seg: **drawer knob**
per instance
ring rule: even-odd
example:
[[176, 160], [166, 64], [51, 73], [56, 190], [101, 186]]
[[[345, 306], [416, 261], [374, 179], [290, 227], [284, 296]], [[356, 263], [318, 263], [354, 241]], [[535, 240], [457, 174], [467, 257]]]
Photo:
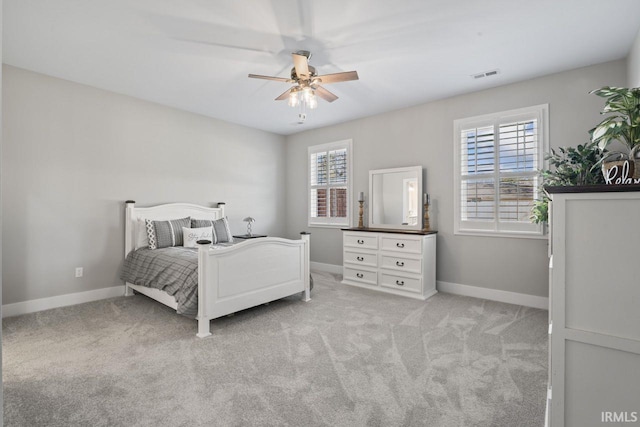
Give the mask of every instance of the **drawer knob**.
[[398, 243], [395, 245], [399, 248], [403, 248], [405, 247], [404, 243]]
[[361, 273], [357, 273], [356, 275], [358, 278], [362, 278], [365, 276]]
[[359, 244], [364, 244], [364, 240], [358, 239], [357, 242]]
[[358, 255], [356, 259], [359, 261], [364, 261], [364, 257], [359, 256]]
[[402, 281], [396, 280], [396, 285], [400, 286], [404, 286], [405, 282], [404, 284], [404, 281]]
[[402, 267], [404, 266], [404, 262], [398, 261], [396, 263], [397, 266]]

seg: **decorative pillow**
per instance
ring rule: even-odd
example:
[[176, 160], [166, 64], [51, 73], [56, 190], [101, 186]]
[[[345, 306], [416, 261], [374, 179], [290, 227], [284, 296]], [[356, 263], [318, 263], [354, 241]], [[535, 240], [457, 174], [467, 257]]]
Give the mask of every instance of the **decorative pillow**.
[[225, 217], [213, 222], [213, 229], [215, 234], [217, 238], [217, 243], [233, 242], [233, 238], [230, 229], [227, 218]]
[[193, 228], [212, 227], [214, 222], [213, 220], [205, 219], [196, 219], [192, 218], [191, 221], [191, 228]]
[[135, 249], [144, 248], [149, 246], [149, 241], [146, 226], [145, 220], [139, 217], [136, 223], [136, 238]]
[[194, 248], [197, 247], [196, 241], [201, 240], [208, 240], [213, 242], [213, 226], [196, 228], [191, 228], [183, 227], [182, 229], [184, 241], [184, 247]]
[[156, 249], [157, 247], [156, 239], [155, 234], [155, 228], [153, 222], [153, 221], [145, 219], [145, 226], [148, 238], [148, 248], [151, 249]]
[[185, 217], [187, 218], [163, 221], [159, 221], [145, 220], [149, 243], [149, 249], [154, 249], [175, 246], [183, 246], [183, 238], [182, 227], [190, 227], [190, 217]]
[[191, 219], [191, 227], [196, 228], [209, 226], [213, 226], [213, 243], [233, 242], [233, 238], [230, 230], [227, 217], [216, 220], [211, 220]]
[[219, 243], [218, 242], [216, 234], [214, 226], [213, 228], [214, 222], [214, 220], [202, 219], [191, 219], [191, 228], [201, 228], [208, 227], [212, 229], [212, 238], [210, 239], [213, 244]]

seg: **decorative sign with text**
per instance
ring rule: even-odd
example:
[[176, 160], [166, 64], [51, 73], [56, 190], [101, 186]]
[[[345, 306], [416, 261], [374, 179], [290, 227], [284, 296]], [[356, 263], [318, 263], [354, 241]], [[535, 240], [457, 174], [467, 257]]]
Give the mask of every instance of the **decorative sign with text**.
[[640, 178], [634, 179], [632, 175], [633, 173], [633, 165], [631, 165], [629, 160], [624, 160], [626, 161], [612, 162], [616, 164], [603, 169], [603, 173], [606, 185], [617, 185], [640, 184]]

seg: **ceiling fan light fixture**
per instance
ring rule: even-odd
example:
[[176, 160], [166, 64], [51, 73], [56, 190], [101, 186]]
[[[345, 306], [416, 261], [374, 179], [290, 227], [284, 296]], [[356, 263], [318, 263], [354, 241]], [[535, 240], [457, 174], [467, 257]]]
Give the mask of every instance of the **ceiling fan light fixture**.
[[315, 109], [317, 106], [317, 98], [313, 89], [307, 86], [303, 88], [302, 93], [303, 91], [302, 102], [310, 109]]
[[249, 74], [248, 77], [253, 78], [271, 80], [289, 83], [294, 83], [294, 86], [283, 93], [274, 100], [279, 101], [287, 100], [289, 107], [299, 108], [299, 119], [298, 123], [303, 123], [306, 118], [306, 111], [317, 108], [318, 104], [318, 97], [328, 102], [332, 102], [338, 99], [336, 95], [324, 88], [321, 84], [326, 84], [343, 82], [347, 81], [358, 80], [358, 75], [356, 71], [342, 72], [322, 75], [318, 76], [315, 68], [308, 63], [309, 59], [311, 55], [309, 51], [296, 51], [292, 56], [294, 66], [291, 71], [291, 79], [288, 78]]
[[312, 92], [311, 94], [306, 101], [309, 109], [316, 109], [318, 104], [316, 94]]
[[300, 101], [298, 94], [298, 92], [295, 88], [290, 91], [290, 92], [288, 100], [288, 105], [291, 107], [296, 107], [299, 105]]

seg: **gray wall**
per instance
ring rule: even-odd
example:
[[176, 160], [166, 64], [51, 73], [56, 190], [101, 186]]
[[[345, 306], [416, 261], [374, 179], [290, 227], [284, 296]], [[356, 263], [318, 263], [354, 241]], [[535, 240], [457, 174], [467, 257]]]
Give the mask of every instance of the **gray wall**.
[[[616, 61], [514, 84], [284, 137], [215, 120], [8, 66], [3, 66], [4, 151], [2, 159], [3, 231], [3, 300], [5, 304], [117, 285], [123, 249], [123, 201], [130, 198], [142, 205], [181, 201], [205, 204], [226, 200], [233, 232], [244, 233], [243, 216], [250, 215], [258, 218], [253, 231], [296, 238], [301, 230], [308, 229], [306, 219], [307, 146], [353, 138], [354, 172], [353, 198], [360, 191], [368, 191], [368, 170], [421, 164], [426, 170], [426, 191], [432, 195], [431, 224], [438, 229], [438, 280], [542, 296], [547, 296], [546, 240], [453, 236], [452, 123], [454, 119], [543, 103], [550, 103], [552, 146], [573, 145], [586, 141], [587, 131], [599, 121], [600, 100], [587, 92], [602, 85], [626, 85], [627, 62]], [[312, 261], [342, 265], [341, 231], [335, 229], [312, 228]], [[74, 267], [84, 267], [84, 278], [73, 278]]]
[[[4, 65], [3, 71], [4, 149], [2, 158], [3, 234], [3, 300], [5, 304], [119, 285], [118, 273], [124, 250], [124, 200], [135, 199], [140, 206], [179, 201], [204, 204], [226, 201], [232, 232], [244, 234], [247, 225], [241, 221], [247, 215], [255, 216], [254, 232], [284, 235], [285, 137], [208, 118]], [[84, 267], [84, 278], [74, 278], [74, 267]]]
[[[587, 131], [600, 121], [601, 100], [587, 92], [604, 85], [624, 85], [626, 81], [626, 62], [621, 60], [570, 71], [478, 92], [289, 136], [287, 140], [287, 198], [288, 234], [292, 236], [306, 225], [307, 146], [353, 138], [354, 174], [353, 195], [368, 189], [368, 170], [373, 169], [420, 165], [426, 169], [425, 191], [432, 197], [431, 225], [439, 231], [437, 241], [437, 280], [541, 296], [548, 296], [547, 240], [491, 237], [457, 236], [453, 235], [453, 120], [489, 113], [546, 103], [550, 105], [550, 143], [552, 147], [575, 145], [588, 141]], [[312, 228], [312, 262], [342, 265], [342, 239], [340, 229]], [[353, 215], [358, 215], [354, 206]]]
[[627, 87], [640, 87], [640, 31], [639, 31], [632, 46], [627, 60], [628, 66], [628, 80]]
[[[0, 244], [0, 323], [2, 322], [2, 287], [3, 289], [2, 280], [2, 244]], [[2, 19], [3, 1], [0, 0], [0, 64], [2, 61]], [[3, 385], [0, 381], [0, 407], [3, 407]], [[2, 221], [3, 216], [2, 211], [2, 193], [0, 188], [0, 224]], [[2, 70], [0, 66], [0, 97], [2, 94]], [[0, 378], [2, 378], [2, 352], [0, 352]], [[2, 128], [3, 118], [1, 104], [0, 107], [0, 128]], [[2, 135], [0, 135], [0, 162], [2, 158]], [[0, 411], [0, 426], [3, 425], [3, 411]], [[2, 348], [2, 329], [0, 326], [0, 348]], [[1, 161], [0, 164], [0, 185], [2, 181], [2, 172]], [[3, 241], [1, 227], [0, 229], [0, 243]]]

